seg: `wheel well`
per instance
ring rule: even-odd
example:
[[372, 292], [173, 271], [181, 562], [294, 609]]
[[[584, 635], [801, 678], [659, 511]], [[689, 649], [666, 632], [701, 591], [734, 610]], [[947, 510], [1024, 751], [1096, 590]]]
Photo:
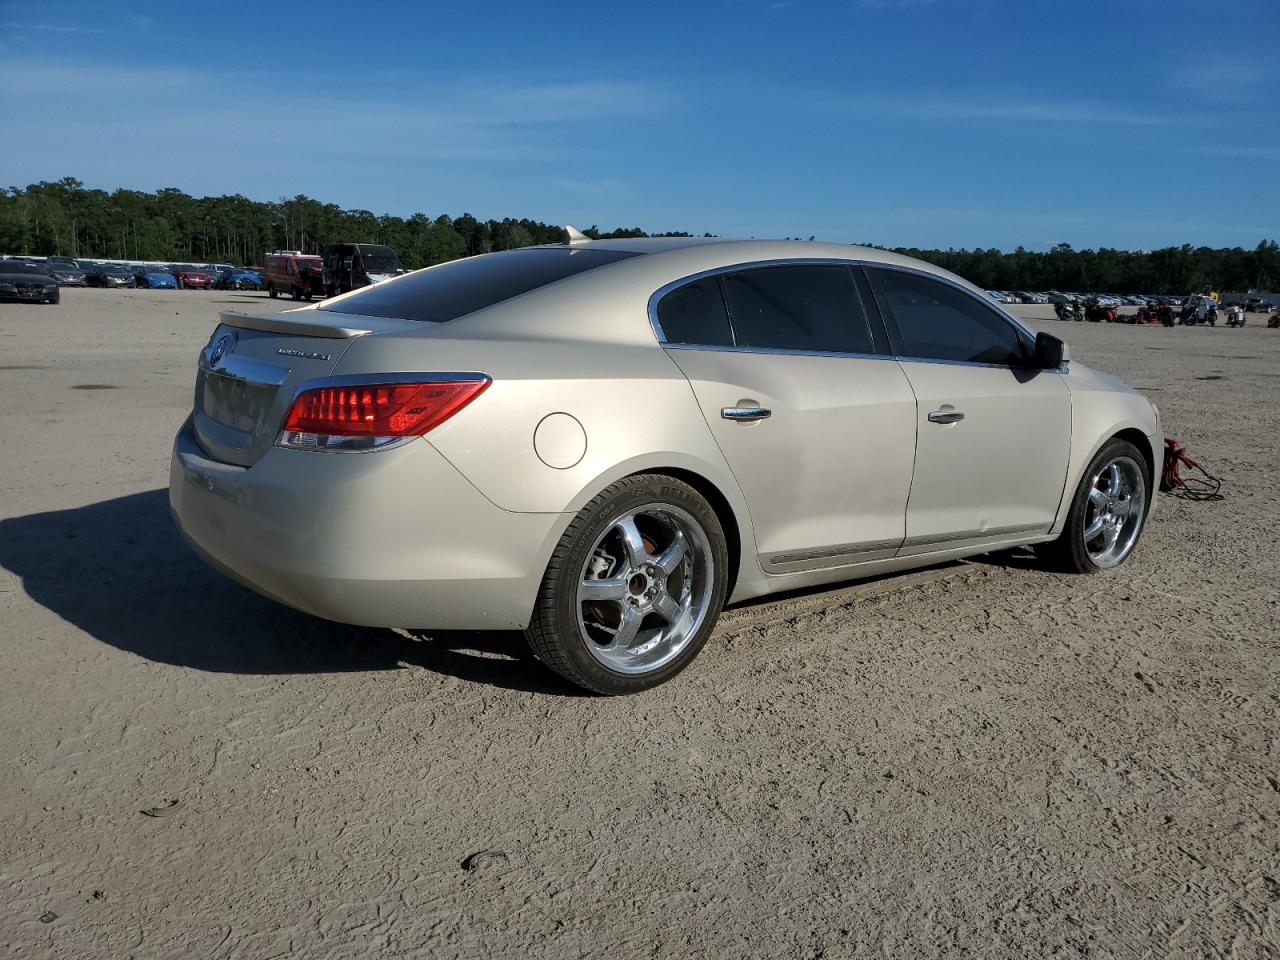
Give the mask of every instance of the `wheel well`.
[[682, 481], [692, 487], [707, 500], [718, 518], [725, 535], [729, 556], [727, 596], [732, 595], [741, 558], [741, 540], [737, 519], [727, 499], [713, 483], [695, 472], [673, 467], [663, 467], [644, 470], [640, 472], [647, 475], [656, 474], [665, 475]]
[[1137, 429], [1128, 428], [1118, 432], [1113, 438], [1129, 442], [1141, 453], [1146, 467], [1148, 484], [1150, 486], [1156, 482], [1156, 467], [1150, 438]]

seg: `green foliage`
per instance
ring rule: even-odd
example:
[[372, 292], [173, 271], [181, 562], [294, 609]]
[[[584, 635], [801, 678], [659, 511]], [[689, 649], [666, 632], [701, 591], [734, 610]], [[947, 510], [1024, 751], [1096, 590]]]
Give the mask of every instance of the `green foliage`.
[[985, 289], [1037, 291], [1052, 290], [1083, 292], [1180, 294], [1194, 292], [1275, 289], [1280, 285], [1280, 245], [1273, 241], [1262, 241], [1252, 251], [1236, 248], [1219, 249], [1186, 245], [1149, 251], [1124, 251], [1107, 248], [1077, 251], [1067, 244], [1059, 244], [1046, 252], [1031, 252], [1020, 247], [1008, 254], [996, 249], [954, 250], [939, 251], [899, 248], [896, 252], [928, 261], [958, 274]]
[[[345, 209], [300, 195], [274, 203], [254, 201], [240, 195], [195, 198], [172, 186], [150, 193], [121, 189], [110, 192], [85, 188], [81, 181], [69, 178], [0, 190], [0, 253], [113, 259], [261, 264], [265, 251], [295, 248], [312, 254], [329, 242], [372, 242], [390, 245], [410, 269], [471, 255], [563, 240], [562, 226], [526, 219], [479, 220], [470, 214], [431, 217], [418, 212], [407, 218]], [[1078, 250], [1061, 243], [1047, 252], [984, 250], [926, 250], [898, 248], [898, 252], [946, 267], [987, 289], [1170, 293], [1280, 287], [1280, 245], [1265, 240], [1252, 250], [1182, 246], [1150, 251]], [[637, 226], [605, 232], [593, 225], [582, 232], [596, 239], [650, 236]], [[689, 236], [675, 231], [653, 236]]]
[[[87, 189], [77, 180], [69, 178], [0, 190], [0, 253], [150, 261], [262, 263], [265, 251], [291, 248], [314, 254], [329, 242], [369, 242], [390, 245], [410, 269], [477, 254], [563, 240], [563, 227], [526, 219], [478, 220], [472, 215], [430, 217], [420, 212], [406, 218], [360, 210], [345, 210], [301, 195], [274, 203], [252, 201], [240, 195], [195, 198], [174, 187], [146, 193], [122, 189], [111, 192]], [[646, 236], [637, 227], [604, 234], [594, 227], [588, 232], [596, 238]]]

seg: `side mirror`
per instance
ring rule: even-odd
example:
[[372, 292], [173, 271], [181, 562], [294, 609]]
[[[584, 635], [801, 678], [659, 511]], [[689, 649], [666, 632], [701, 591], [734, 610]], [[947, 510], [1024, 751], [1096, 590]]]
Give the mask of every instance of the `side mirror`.
[[1034, 349], [1030, 365], [1038, 369], [1057, 369], [1070, 360], [1069, 349], [1063, 341], [1045, 332], [1039, 332], [1036, 337]]

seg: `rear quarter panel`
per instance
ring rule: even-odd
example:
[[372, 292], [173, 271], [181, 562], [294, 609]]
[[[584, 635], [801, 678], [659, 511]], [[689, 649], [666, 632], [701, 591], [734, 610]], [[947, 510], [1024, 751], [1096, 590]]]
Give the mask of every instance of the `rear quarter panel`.
[[[434, 335], [374, 336], [359, 338], [343, 357], [334, 374], [369, 372], [481, 372], [494, 380], [485, 393], [425, 438], [494, 505], [513, 512], [574, 514], [612, 482], [632, 474], [670, 469], [692, 472], [714, 485], [731, 507], [737, 540], [742, 546], [737, 582], [762, 578], [746, 503], [698, 408], [690, 384], [663, 350], [653, 344], [532, 339], [526, 340], [453, 339]], [[544, 419], [554, 414], [568, 415], [580, 425], [583, 439], [580, 459], [571, 464], [547, 465], [535, 445], [535, 435]]]

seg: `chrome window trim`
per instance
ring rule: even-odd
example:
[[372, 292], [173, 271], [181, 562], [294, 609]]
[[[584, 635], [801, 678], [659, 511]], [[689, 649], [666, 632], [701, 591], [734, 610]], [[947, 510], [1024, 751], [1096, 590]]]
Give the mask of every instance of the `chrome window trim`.
[[[1033, 369], [971, 361], [963, 361], [932, 358], [901, 356], [886, 354], [847, 353], [831, 351], [813, 351], [778, 348], [732, 347], [709, 345], [665, 343], [660, 344], [665, 350], [683, 350], [751, 354], [825, 357], [841, 359], [856, 359], [964, 366], [1008, 370]], [[1066, 365], [1055, 368], [1046, 368], [1040, 372], [1051, 373], [1067, 373]]]
[[750, 354], [808, 356], [842, 358], [848, 359], [897, 360], [893, 355], [856, 353], [847, 353], [832, 351], [813, 351], [797, 349], [752, 347], [722, 346], [710, 345], [667, 343], [659, 344], [666, 350], [692, 350]]
[[[691, 274], [664, 284], [651, 294], [647, 306], [648, 318], [659, 345], [666, 349], [686, 349], [725, 352], [888, 360], [1003, 369], [1024, 369], [1010, 365], [899, 355], [892, 352], [881, 354], [849, 353], [780, 348], [766, 348], [669, 343], [658, 319], [658, 305], [667, 294], [687, 284], [710, 277], [747, 270], [783, 266], [842, 266], [893, 270], [927, 278], [954, 288], [1011, 324], [1034, 343], [1036, 334], [1010, 314], [1000, 309], [994, 301], [988, 302], [960, 283], [926, 270], [878, 261], [854, 258], [811, 257], [807, 258], [777, 258], [726, 265]], [[1066, 366], [1044, 371], [1064, 373]]]

